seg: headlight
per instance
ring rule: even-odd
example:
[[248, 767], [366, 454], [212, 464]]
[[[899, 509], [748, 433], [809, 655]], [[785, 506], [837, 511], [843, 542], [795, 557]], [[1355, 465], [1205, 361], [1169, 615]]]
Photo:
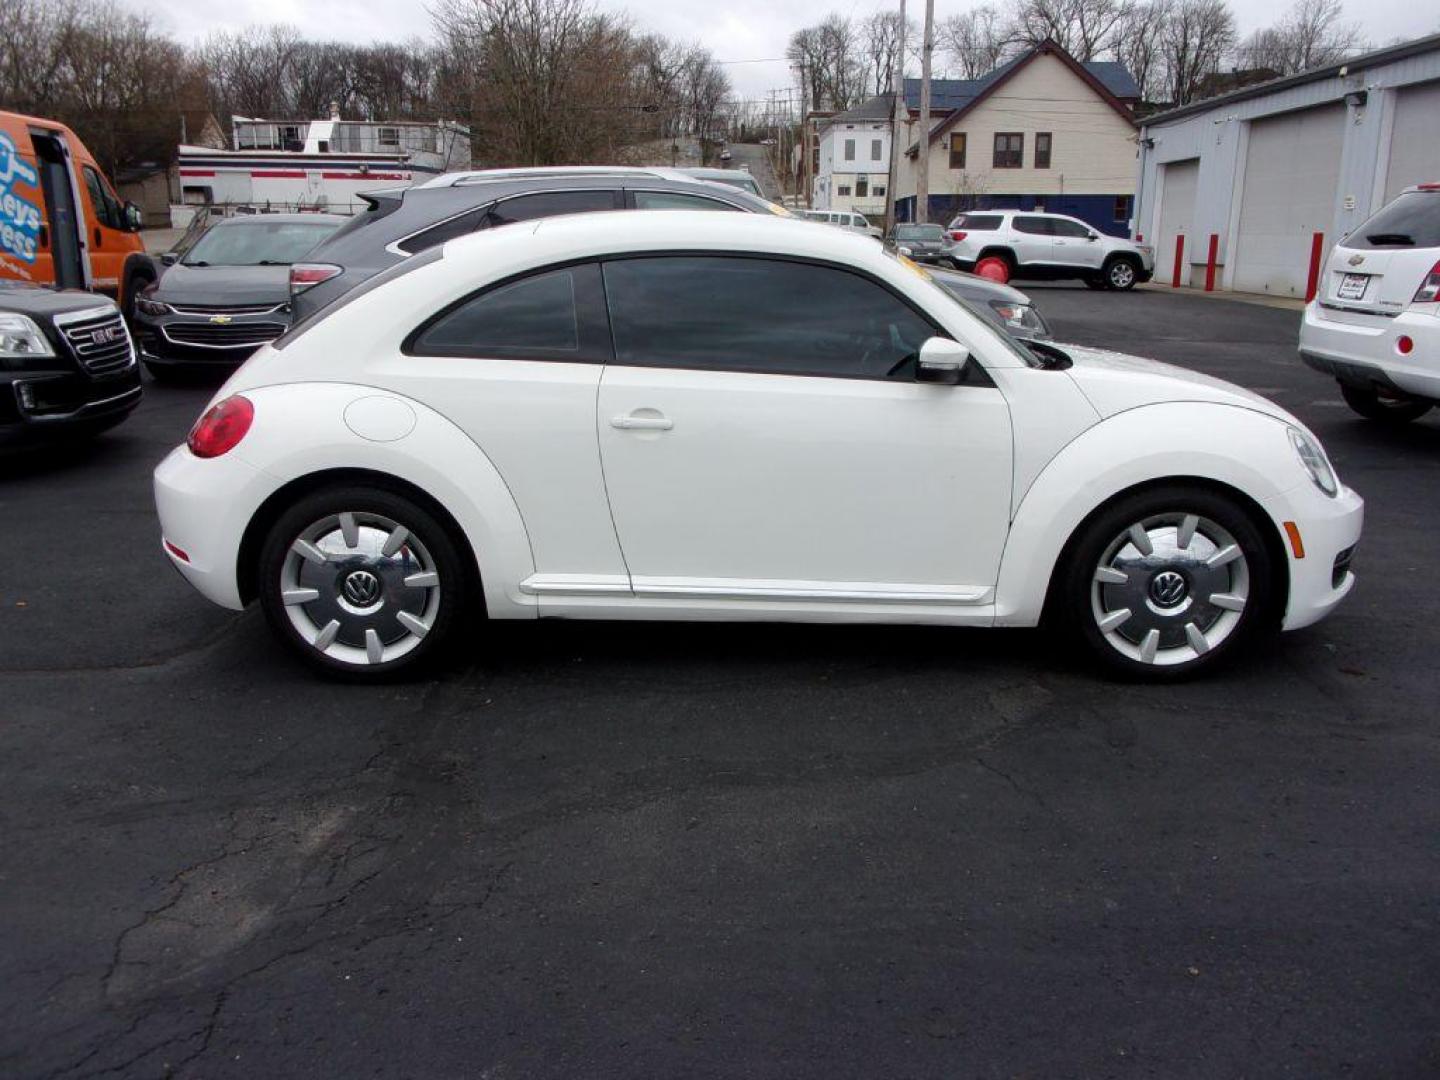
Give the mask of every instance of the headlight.
[[138, 311], [151, 316], [162, 316], [170, 312], [168, 305], [150, 298], [142, 296], [136, 298], [136, 307]]
[[1287, 427], [1288, 435], [1300, 461], [1318, 488], [1328, 496], [1335, 497], [1339, 489], [1338, 481], [1335, 473], [1319, 444], [1312, 438], [1297, 428]]
[[54, 357], [55, 353], [48, 340], [35, 322], [24, 314], [0, 313], [0, 358]]
[[990, 307], [1001, 317], [1007, 328], [1043, 334], [1048, 332], [1048, 327], [1037, 311], [1029, 305], [999, 300], [990, 300]]

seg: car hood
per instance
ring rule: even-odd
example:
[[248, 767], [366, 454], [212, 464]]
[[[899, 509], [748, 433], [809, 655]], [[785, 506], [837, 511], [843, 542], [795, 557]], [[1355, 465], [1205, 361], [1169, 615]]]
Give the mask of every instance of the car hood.
[[289, 300], [289, 269], [287, 265], [265, 266], [191, 266], [176, 264], [165, 270], [157, 286], [153, 297], [166, 303], [212, 306], [232, 306], [268, 303], [282, 303]]
[[1172, 402], [1209, 402], [1246, 408], [1263, 413], [1297, 426], [1299, 422], [1279, 405], [1251, 391], [1217, 378], [1166, 363], [1111, 351], [1064, 344], [1059, 346], [1073, 361], [1068, 373], [1098, 412], [1105, 418], [1139, 406]]

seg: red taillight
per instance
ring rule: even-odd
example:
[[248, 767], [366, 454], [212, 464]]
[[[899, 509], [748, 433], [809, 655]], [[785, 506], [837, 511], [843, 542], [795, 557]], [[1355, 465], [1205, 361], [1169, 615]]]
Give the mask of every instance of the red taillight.
[[292, 297], [316, 285], [331, 279], [343, 272], [341, 267], [329, 264], [313, 264], [301, 263], [291, 265], [289, 275], [289, 289]]
[[1440, 261], [1436, 262], [1425, 278], [1413, 298], [1413, 302], [1435, 302], [1440, 299]]
[[254, 416], [253, 404], [242, 395], [233, 395], [214, 405], [199, 419], [191, 430], [187, 439], [187, 445], [191, 453], [201, 458], [212, 458], [225, 454], [240, 442], [249, 430]]
[[952, 231], [950, 234], [952, 241], [963, 241], [967, 235], [965, 231]]
[[1135, 238], [1135, 243], [1143, 243], [1144, 239], [1143, 233], [1136, 233]]
[[1413, 350], [1414, 344], [1412, 339], [1406, 335], [1401, 335], [1396, 342], [1397, 351], [1402, 355], [1409, 355]]
[[190, 563], [190, 558], [186, 552], [168, 539], [164, 539], [163, 544], [167, 551], [180, 560], [187, 563]]
[[1440, 183], [1434, 182], [1427, 182], [1416, 185], [1418, 190], [1427, 191], [1440, 191]]

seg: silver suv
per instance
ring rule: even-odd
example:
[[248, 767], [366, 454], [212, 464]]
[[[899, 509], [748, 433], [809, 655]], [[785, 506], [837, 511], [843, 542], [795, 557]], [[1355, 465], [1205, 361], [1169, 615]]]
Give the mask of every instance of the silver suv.
[[950, 222], [948, 230], [952, 246], [950, 256], [961, 268], [1003, 282], [1012, 278], [1051, 279], [1081, 279], [1091, 288], [1126, 290], [1151, 279], [1154, 269], [1154, 253], [1151, 247], [1101, 233], [1084, 222], [1064, 215], [1013, 210], [965, 211]]

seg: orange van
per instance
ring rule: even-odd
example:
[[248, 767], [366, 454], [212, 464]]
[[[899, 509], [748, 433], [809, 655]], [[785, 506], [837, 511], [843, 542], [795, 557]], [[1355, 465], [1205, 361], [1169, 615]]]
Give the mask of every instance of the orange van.
[[129, 315], [134, 295], [157, 278], [155, 263], [145, 252], [139, 232], [141, 216], [136, 206], [120, 201], [88, 149], [67, 126], [52, 120], [0, 111], [0, 279], [95, 291], [115, 298]]

